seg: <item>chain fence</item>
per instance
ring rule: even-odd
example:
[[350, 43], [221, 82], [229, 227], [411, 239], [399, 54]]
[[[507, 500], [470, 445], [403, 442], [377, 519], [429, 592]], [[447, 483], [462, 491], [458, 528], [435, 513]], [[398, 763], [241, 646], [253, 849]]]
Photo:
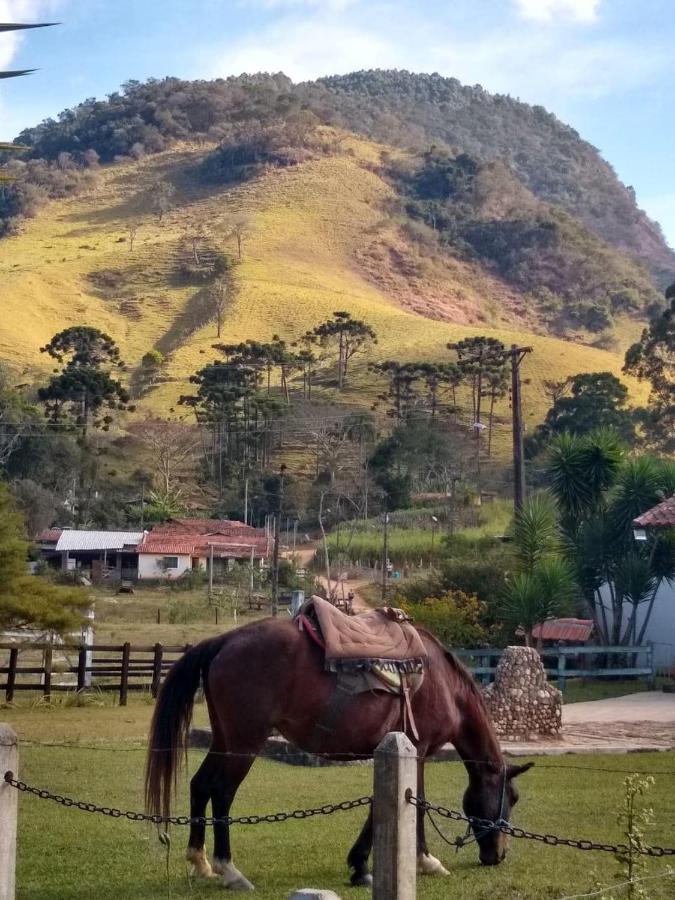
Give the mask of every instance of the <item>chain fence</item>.
[[[514, 826], [503, 820], [496, 821], [468, 816], [461, 812], [431, 803], [407, 790], [406, 800], [412, 805], [427, 814], [434, 813], [448, 820], [465, 822], [474, 829], [486, 832], [498, 830], [511, 837], [539, 842], [551, 846], [563, 846], [577, 850], [606, 852], [614, 854], [629, 852], [629, 847], [624, 844], [612, 844], [596, 842], [585, 839], [564, 838], [554, 834], [533, 832]], [[639, 849], [634, 847], [633, 851], [645, 856], [661, 858], [675, 856], [675, 848], [667, 848], [656, 846]], [[464, 845], [466, 838], [458, 837], [452, 842], [459, 849]]]
[[345, 811], [365, 806], [370, 806], [373, 797], [366, 796], [333, 804], [327, 804], [319, 807], [259, 815], [252, 815], [233, 817], [213, 817], [165, 816], [115, 808], [78, 800], [30, 785], [15, 778], [11, 770], [4, 773], [4, 782], [20, 792], [35, 796], [40, 799], [52, 801], [67, 808], [72, 808], [117, 819], [123, 818], [135, 822], [147, 822], [157, 825], [166, 825], [187, 826], [195, 824], [207, 826], [218, 825], [244, 825], [271, 824], [294, 819], [298, 820]]
[[[218, 825], [246, 825], [271, 824], [293, 820], [301, 820], [317, 816], [324, 816], [372, 805], [372, 795], [311, 808], [257, 815], [214, 817], [166, 816], [116, 808], [78, 800], [31, 785], [14, 777], [10, 770], [4, 773], [4, 782], [20, 792], [70, 808], [118, 819], [162, 825], [188, 826], [194, 824], [207, 826]], [[431, 818], [431, 812], [450, 821], [464, 822], [475, 830], [484, 832], [498, 830], [511, 837], [542, 843], [548, 846], [561, 846], [584, 851], [597, 851], [615, 854], [628, 852], [629, 848], [624, 844], [611, 844], [582, 839], [562, 837], [554, 834], [533, 832], [513, 825], [501, 819], [497, 821], [468, 816], [462, 812], [432, 803], [407, 791], [405, 800]], [[658, 858], [675, 856], [675, 848], [654, 846], [638, 850], [641, 855]], [[459, 849], [466, 843], [467, 838], [458, 837], [450, 842]]]

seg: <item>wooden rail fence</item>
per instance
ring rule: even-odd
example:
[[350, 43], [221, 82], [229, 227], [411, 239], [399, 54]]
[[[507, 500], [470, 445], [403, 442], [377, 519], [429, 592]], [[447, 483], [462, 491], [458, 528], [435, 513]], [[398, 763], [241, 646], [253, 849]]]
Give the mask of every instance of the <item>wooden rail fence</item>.
[[[150, 691], [154, 698], [157, 694], [162, 678], [178, 657], [192, 645], [168, 646], [158, 643], [151, 645], [133, 645], [128, 642], [120, 645], [108, 644], [84, 644], [74, 645], [43, 643], [0, 643], [0, 653], [8, 654], [7, 664], [0, 666], [0, 676], [6, 676], [5, 682], [0, 684], [0, 690], [4, 690], [6, 702], [12, 702], [17, 691], [40, 691], [46, 699], [55, 691], [81, 691], [89, 687], [102, 691], [118, 693], [120, 705], [126, 705], [129, 691]], [[55, 653], [65, 657], [66, 664], [55, 664]], [[27, 664], [21, 664], [20, 655], [33, 657]], [[38, 654], [42, 655], [41, 664], [37, 664], [34, 658]], [[77, 664], [72, 664], [67, 660], [77, 655]]]
[[[650, 683], [656, 679], [653, 644], [649, 643], [641, 646], [604, 646], [572, 645], [542, 648], [539, 652], [543, 658], [549, 679], [556, 679], [560, 691], [565, 689], [566, 679], [576, 677], [587, 678], [627, 676], [632, 677], [646, 677]], [[454, 651], [464, 662], [477, 679], [486, 684], [492, 679], [503, 649], [489, 649], [460, 649]], [[590, 661], [594, 656], [605, 660], [602, 666], [579, 666], [579, 658], [584, 658]], [[613, 667], [608, 664], [612, 658], [619, 664]], [[573, 667], [568, 666], [568, 662], [577, 664]], [[555, 664], [551, 664], [551, 659], [555, 660]]]

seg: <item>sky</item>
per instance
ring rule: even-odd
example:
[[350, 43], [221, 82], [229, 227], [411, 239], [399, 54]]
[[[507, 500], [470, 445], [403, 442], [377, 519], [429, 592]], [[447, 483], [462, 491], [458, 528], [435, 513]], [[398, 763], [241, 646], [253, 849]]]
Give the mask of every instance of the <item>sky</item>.
[[0, 0], [0, 21], [59, 21], [59, 27], [0, 36], [0, 68], [40, 68], [33, 76], [0, 82], [0, 139], [11, 139], [22, 129], [92, 96], [103, 97], [128, 80], [170, 75], [185, 78], [208, 78], [259, 71], [284, 72], [295, 81], [371, 68], [402, 68], [418, 72], [435, 72], [546, 107], [598, 148], [624, 181], [635, 188], [639, 204], [661, 224], [671, 245], [675, 247], [675, 180], [673, 176], [675, 57], [675, 0]]

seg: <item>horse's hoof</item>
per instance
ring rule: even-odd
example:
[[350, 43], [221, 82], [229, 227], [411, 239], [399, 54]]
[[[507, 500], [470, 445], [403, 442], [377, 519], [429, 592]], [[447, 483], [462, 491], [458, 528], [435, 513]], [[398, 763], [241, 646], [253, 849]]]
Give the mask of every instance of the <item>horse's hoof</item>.
[[351, 877], [350, 881], [353, 886], [372, 887], [373, 883], [373, 878], [370, 873], [360, 874], [354, 873]]
[[449, 875], [449, 872], [438, 859], [430, 854], [420, 854], [418, 857], [417, 866], [418, 872], [423, 875]]
[[192, 865], [193, 873], [194, 877], [200, 879], [207, 879], [215, 876], [212, 867], [207, 858], [204, 850], [197, 850], [191, 847], [186, 854], [186, 861]]
[[224, 887], [230, 890], [241, 891], [253, 891], [255, 886], [237, 869], [231, 861], [218, 860], [214, 859], [213, 864], [213, 868], [214, 872], [222, 876], [222, 882]]

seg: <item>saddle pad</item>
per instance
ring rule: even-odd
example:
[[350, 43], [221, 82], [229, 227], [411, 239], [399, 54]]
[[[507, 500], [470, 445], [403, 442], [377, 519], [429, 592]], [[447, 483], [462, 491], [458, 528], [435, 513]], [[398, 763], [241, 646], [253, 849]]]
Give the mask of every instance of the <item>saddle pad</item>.
[[416, 629], [402, 614], [391, 618], [391, 610], [375, 610], [354, 616], [347, 616], [327, 601], [316, 597], [305, 603], [299, 613], [300, 624], [308, 619], [316, 621], [324, 644], [326, 665], [328, 669], [371, 667], [375, 665], [384, 670], [409, 672], [422, 670], [427, 659], [426, 649]]

